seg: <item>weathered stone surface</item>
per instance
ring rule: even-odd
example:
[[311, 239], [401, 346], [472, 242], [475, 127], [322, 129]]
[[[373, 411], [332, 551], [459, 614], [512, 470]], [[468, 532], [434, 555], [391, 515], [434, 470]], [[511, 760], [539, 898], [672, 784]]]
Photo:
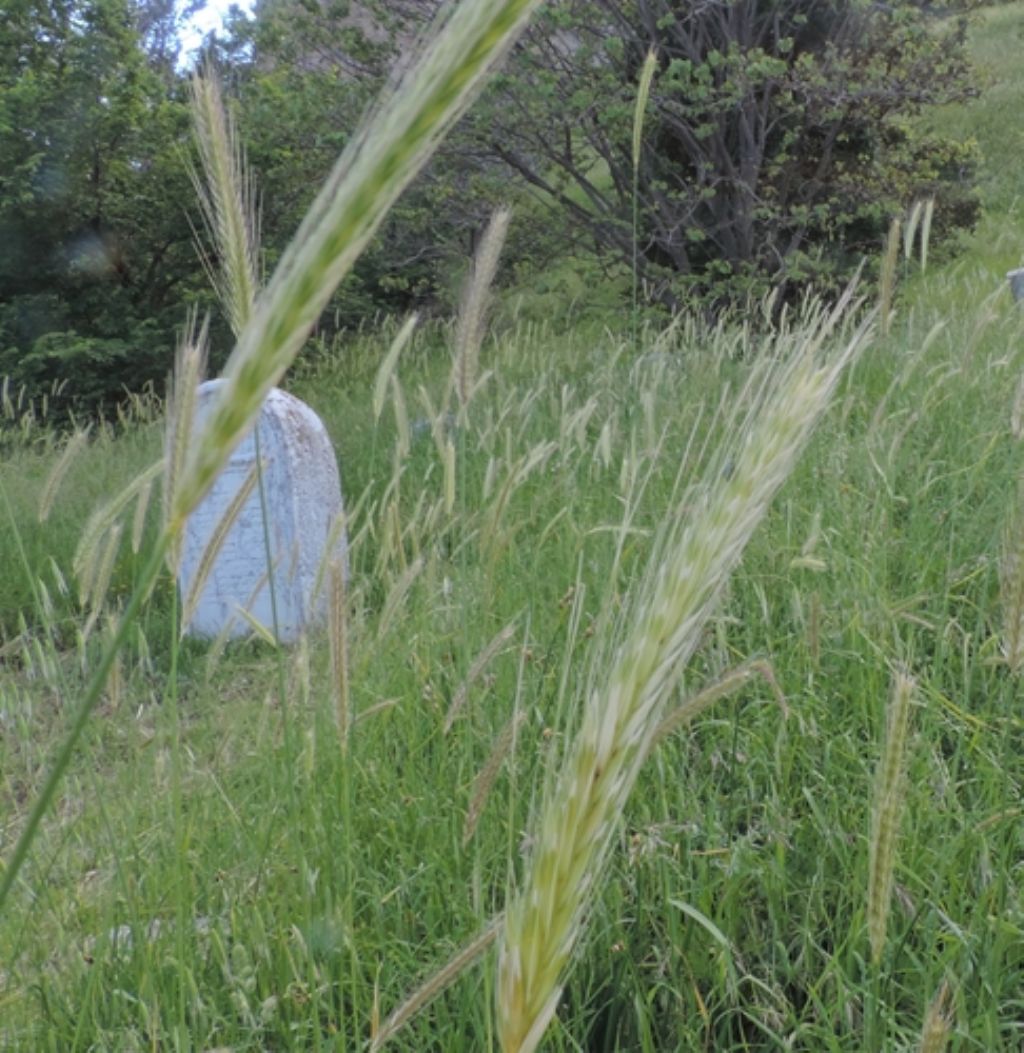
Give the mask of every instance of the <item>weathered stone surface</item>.
[[[229, 531], [198, 596], [185, 630], [190, 636], [215, 637], [230, 623], [230, 637], [244, 636], [253, 631], [242, 610], [273, 632], [275, 623], [265, 537], [269, 537], [279, 642], [294, 642], [305, 629], [322, 618], [326, 609], [325, 588], [314, 594], [327, 546], [343, 507], [336, 458], [326, 428], [308, 405], [276, 388], [267, 397], [256, 425], [233, 453], [228, 464], [186, 525], [179, 576], [179, 590], [186, 603], [198, 575], [207, 546], [256, 462], [258, 446], [263, 463], [263, 488], [268, 522], [265, 534], [259, 486], [254, 488]], [[215, 379], [200, 385], [195, 426], [198, 433], [223, 381]], [[344, 532], [338, 530], [329, 559], [346, 560]]]
[[1010, 283], [1012, 293], [1015, 300], [1019, 303], [1024, 302], [1024, 267], [1007, 272], [1007, 277]]

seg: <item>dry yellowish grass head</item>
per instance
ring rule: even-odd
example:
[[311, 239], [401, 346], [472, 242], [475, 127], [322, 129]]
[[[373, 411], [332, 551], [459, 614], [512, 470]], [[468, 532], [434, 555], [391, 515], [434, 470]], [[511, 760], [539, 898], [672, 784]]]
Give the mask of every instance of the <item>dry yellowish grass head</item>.
[[867, 896], [867, 921], [872, 960], [876, 965], [881, 961], [884, 950], [892, 895], [897, 839], [904, 801], [904, 770], [912, 703], [917, 683], [906, 673], [898, 670], [893, 677], [892, 692], [887, 709], [886, 736], [876, 775], [869, 846], [869, 874]]

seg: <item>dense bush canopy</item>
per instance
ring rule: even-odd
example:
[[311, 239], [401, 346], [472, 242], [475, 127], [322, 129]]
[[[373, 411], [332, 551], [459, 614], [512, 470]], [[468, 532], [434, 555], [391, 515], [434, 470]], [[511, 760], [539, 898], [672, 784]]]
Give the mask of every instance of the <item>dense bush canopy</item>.
[[[922, 196], [937, 198], [934, 238], [974, 221], [971, 145], [924, 133], [918, 116], [925, 107], [962, 97], [970, 89], [961, 22], [943, 23], [912, 3], [867, 4], [857, 0], [710, 0], [573, 0], [549, 5], [494, 87], [396, 210], [328, 311], [330, 328], [356, 326], [375, 313], [450, 302], [458, 273], [496, 200], [520, 200], [507, 259], [523, 277], [558, 259], [586, 268], [593, 259], [635, 267], [650, 300], [673, 309], [698, 299], [710, 309], [778, 284], [791, 291], [839, 287], [865, 254], [874, 254], [891, 217]], [[212, 303], [192, 237], [197, 211], [187, 172], [191, 143], [174, 5], [166, 0], [16, 0], [0, 20], [0, 373], [35, 396], [65, 386], [51, 405], [92, 412], [166, 376], [185, 305]], [[222, 40], [206, 44], [226, 73], [249, 161], [259, 177], [266, 263], [273, 266], [318, 185], [378, 88], [409, 52], [437, 5], [434, 1], [331, 3], [264, 0], [252, 19], [236, 18]], [[638, 71], [651, 48], [658, 59], [636, 171], [631, 150]], [[213, 365], [231, 343], [225, 327], [215, 320]]]
[[[919, 197], [937, 197], [940, 231], [972, 224], [977, 206], [970, 189], [971, 146], [924, 134], [914, 121], [923, 107], [963, 98], [970, 89], [961, 21], [942, 26], [915, 4], [825, 0], [574, 0], [549, 8], [506, 84], [489, 141], [497, 154], [560, 207], [568, 220], [591, 230], [599, 243], [631, 261], [635, 253], [631, 214], [634, 193], [638, 206], [637, 259], [652, 295], [675, 308], [695, 294], [714, 303], [777, 283], [791, 288], [841, 284], [864, 255], [875, 253], [890, 219]], [[657, 68], [646, 110], [641, 160], [634, 174], [631, 153], [636, 87], [647, 50], [656, 52]]]

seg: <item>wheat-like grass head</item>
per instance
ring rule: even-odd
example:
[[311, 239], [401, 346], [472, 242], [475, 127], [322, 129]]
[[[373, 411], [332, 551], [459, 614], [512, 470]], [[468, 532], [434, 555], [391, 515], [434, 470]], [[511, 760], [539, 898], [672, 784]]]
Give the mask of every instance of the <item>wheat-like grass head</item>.
[[845, 304], [830, 316], [815, 319], [793, 358], [760, 378], [761, 389], [739, 431], [740, 439], [709, 482], [688, 497], [689, 519], [672, 529], [653, 558], [623, 643], [615, 654], [610, 673], [593, 687], [584, 707], [581, 726], [540, 808], [535, 845], [524, 888], [509, 907], [501, 948], [497, 992], [500, 1043], [504, 1053], [530, 1053], [539, 1042], [557, 1005], [561, 980], [577, 942], [584, 914], [606, 857], [608, 845], [640, 767], [659, 728], [669, 691], [700, 640], [701, 632], [743, 550], [826, 407], [845, 362], [864, 345], [868, 331], [866, 322], [849, 340], [841, 353], [820, 363], [820, 346], [836, 326]]

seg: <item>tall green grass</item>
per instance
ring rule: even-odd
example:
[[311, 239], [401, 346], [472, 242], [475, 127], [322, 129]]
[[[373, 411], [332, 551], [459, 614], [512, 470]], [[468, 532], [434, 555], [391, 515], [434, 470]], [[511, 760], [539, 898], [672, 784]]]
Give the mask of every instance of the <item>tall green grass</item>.
[[[677, 477], [699, 477], [726, 429], [710, 410], [742, 385], [757, 338], [680, 325], [631, 354], [631, 341], [602, 343], [523, 328], [499, 332], [480, 352], [492, 379], [476, 398], [457, 476], [467, 498], [446, 513], [443, 455], [427, 429], [405, 441], [389, 407], [373, 422], [373, 354], [353, 380], [325, 362], [296, 387], [321, 411], [340, 448], [351, 517], [348, 755], [339, 751], [330, 654], [320, 640], [289, 661], [287, 715], [279, 705], [274, 656], [256, 645], [234, 645], [212, 666], [202, 650], [186, 645], [179, 670], [180, 732], [160, 704], [167, 672], [160, 633], [146, 634], [151, 658], [125, 651], [120, 686], [89, 730], [2, 928], [4, 1043], [13, 1048], [143, 1048], [153, 1035], [209, 1047], [356, 1048], [386, 1014], [501, 912], [530, 827], [533, 797], [568, 733], [584, 670], [607, 668], [607, 626], [648, 557], [662, 514], [678, 502]], [[755, 680], [662, 743], [638, 776], [561, 1000], [551, 1048], [763, 1048], [792, 1039], [797, 1048], [864, 1049], [864, 1012], [874, 1005], [880, 1049], [913, 1040], [943, 979], [954, 977], [953, 1026], [995, 1049], [1012, 1049], [1020, 964], [1014, 950], [1020, 771], [1017, 689], [1002, 661], [998, 571], [1008, 480], [1018, 469], [1009, 428], [1012, 316], [1003, 313], [977, 341], [978, 370], [966, 375], [955, 365], [976, 320], [965, 319], [924, 344], [932, 327], [896, 313], [892, 345], [873, 349], [839, 390], [838, 403], [759, 534], [673, 699], [682, 699], [747, 656], [770, 656], [787, 708]], [[892, 661], [910, 660], [920, 686], [879, 997], [874, 1000], [865, 931], [872, 782]], [[5, 659], [3, 791], [16, 816], [37, 782], [61, 717], [54, 690], [83, 676], [64, 651], [38, 642]], [[467, 972], [391, 1039], [395, 1048], [477, 1049], [495, 1043], [491, 966]], [[424, 330], [405, 349], [397, 370], [412, 416], [440, 403], [451, 373], [448, 353]], [[175, 734], [180, 734], [181, 814], [168, 813]], [[956, 422], [927, 409], [956, 399]]]
[[[513, 41], [539, 0], [471, 0], [442, 10], [437, 33], [418, 62], [379, 103], [379, 109], [342, 155], [266, 288], [250, 312], [252, 257], [248, 237], [240, 230], [226, 233], [223, 247], [238, 246], [239, 265], [226, 264], [223, 292], [234, 309], [230, 315], [239, 328], [238, 342], [225, 368], [223, 389], [197, 439], [189, 442], [180, 465], [173, 462], [183, 443], [173, 442], [166, 519], [109, 645], [96, 661], [96, 670], [70, 722], [69, 729], [0, 878], [0, 909], [8, 896], [91, 711], [98, 703], [104, 684], [167, 555], [173, 551], [184, 524], [254, 420], [265, 397], [298, 352], [335, 289], [397, 198], [471, 99], [475, 89]], [[225, 169], [205, 205], [214, 227], [221, 218], [241, 224], [242, 190], [225, 202], [217, 194], [232, 177], [230, 151], [208, 158], [210, 170]], [[217, 135], [200, 120], [200, 144], [217, 143]], [[217, 111], [213, 95], [196, 105], [200, 113]], [[191, 420], [178, 420], [180, 434], [184, 434]]]

